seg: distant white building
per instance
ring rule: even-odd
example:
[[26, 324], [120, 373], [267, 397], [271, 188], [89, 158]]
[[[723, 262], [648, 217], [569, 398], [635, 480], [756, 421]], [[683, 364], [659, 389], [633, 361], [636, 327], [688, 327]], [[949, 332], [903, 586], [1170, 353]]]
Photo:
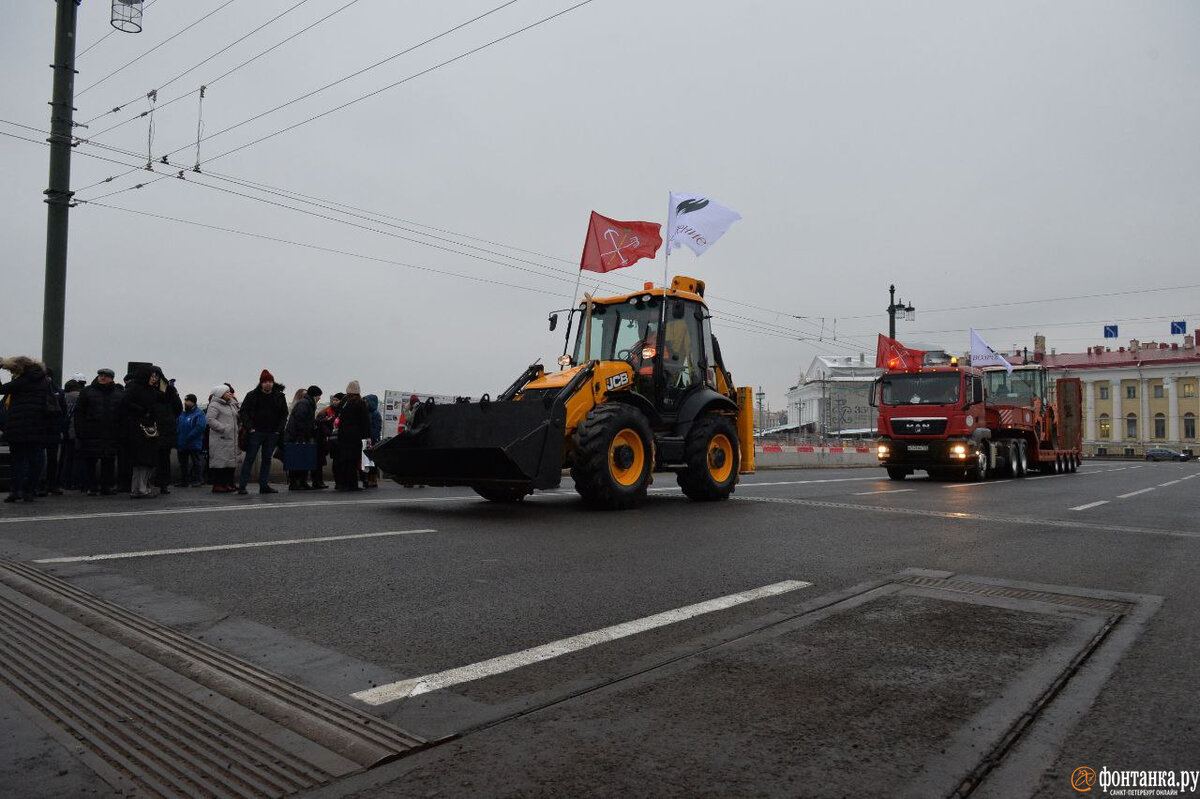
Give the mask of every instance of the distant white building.
[[800, 382], [787, 391], [787, 412], [788, 428], [803, 433], [829, 437], [874, 435], [876, 427], [876, 412], [870, 405], [870, 393], [873, 383], [883, 370], [874, 367], [874, 357], [861, 353], [854, 355], [818, 355], [800, 376]]

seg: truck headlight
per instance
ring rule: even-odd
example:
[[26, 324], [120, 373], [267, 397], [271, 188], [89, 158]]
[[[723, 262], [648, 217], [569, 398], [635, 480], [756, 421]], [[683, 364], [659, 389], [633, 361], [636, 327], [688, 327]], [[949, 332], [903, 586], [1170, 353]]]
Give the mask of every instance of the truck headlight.
[[951, 446], [950, 451], [952, 457], [965, 458], [967, 454], [967, 445], [959, 443]]
[[884, 444], [879, 444], [877, 447], [877, 455], [879, 458], [883, 458], [887, 457], [890, 451], [888, 446]]

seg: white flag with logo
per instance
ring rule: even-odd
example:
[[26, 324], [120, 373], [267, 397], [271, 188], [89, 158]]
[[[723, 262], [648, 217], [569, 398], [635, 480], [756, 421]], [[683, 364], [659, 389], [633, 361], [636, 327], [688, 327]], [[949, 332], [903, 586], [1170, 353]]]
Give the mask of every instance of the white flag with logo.
[[1014, 367], [1006, 359], [985, 342], [981, 336], [972, 328], [970, 332], [971, 344], [971, 365], [975, 367], [996, 366], [1004, 366], [1010, 375]]
[[667, 229], [667, 253], [684, 243], [699, 257], [726, 232], [733, 223], [742, 218], [740, 214], [702, 195], [690, 193], [671, 193]]

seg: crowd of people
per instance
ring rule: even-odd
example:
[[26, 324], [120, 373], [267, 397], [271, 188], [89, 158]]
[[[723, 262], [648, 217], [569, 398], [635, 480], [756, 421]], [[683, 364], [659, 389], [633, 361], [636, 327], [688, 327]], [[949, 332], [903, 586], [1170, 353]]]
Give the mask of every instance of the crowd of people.
[[[0, 431], [11, 452], [9, 503], [80, 490], [90, 496], [127, 494], [135, 500], [168, 494], [172, 488], [211, 486], [211, 492], [247, 495], [252, 476], [256, 478], [259, 494], [277, 493], [270, 480], [274, 459], [283, 461], [290, 491], [326, 489], [325, 466], [332, 465], [335, 490], [355, 491], [378, 486], [378, 472], [363, 456], [363, 447], [382, 440], [382, 419], [377, 395], [363, 395], [356, 379], [322, 405], [323, 391], [316, 385], [296, 391], [289, 408], [282, 385], [264, 368], [256, 386], [239, 399], [232, 383], [214, 385], [202, 402], [194, 393], [181, 396], [160, 367], [147, 364], [135, 368], [118, 384], [115, 370], [101, 367], [89, 382], [84, 374], [76, 374], [60, 388], [52, 372], [33, 358], [19, 356], [0, 360], [0, 369], [10, 372], [12, 380], [0, 385]], [[178, 469], [173, 471], [171, 451], [175, 450]]]

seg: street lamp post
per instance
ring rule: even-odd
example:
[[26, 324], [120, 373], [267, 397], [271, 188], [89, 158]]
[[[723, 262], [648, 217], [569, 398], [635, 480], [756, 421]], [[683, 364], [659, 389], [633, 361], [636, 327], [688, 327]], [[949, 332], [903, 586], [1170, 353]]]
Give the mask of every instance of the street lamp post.
[[910, 303], [906, 305], [901, 299], [898, 303], [895, 298], [895, 284], [889, 286], [890, 301], [887, 310], [889, 317], [889, 338], [895, 339], [896, 333], [895, 326], [897, 310], [902, 312], [905, 319], [911, 321], [915, 319], [915, 307]]

